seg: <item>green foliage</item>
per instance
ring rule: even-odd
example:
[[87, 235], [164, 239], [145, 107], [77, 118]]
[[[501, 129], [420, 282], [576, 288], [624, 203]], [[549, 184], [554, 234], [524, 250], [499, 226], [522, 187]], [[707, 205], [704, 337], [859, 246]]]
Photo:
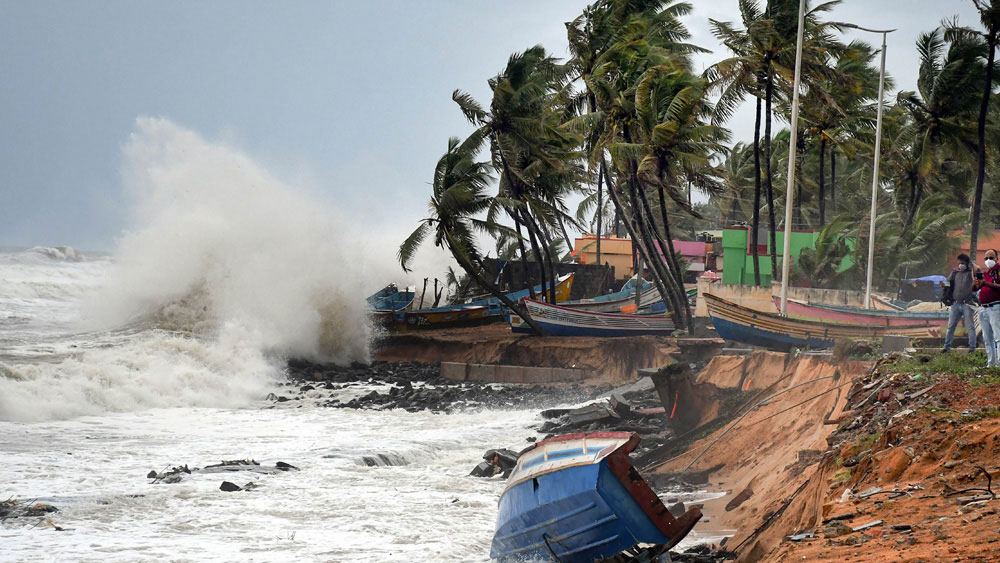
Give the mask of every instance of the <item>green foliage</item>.
[[[491, 98], [484, 104], [458, 89], [452, 98], [475, 131], [464, 141], [454, 139], [435, 169], [429, 214], [400, 247], [399, 260], [406, 269], [420, 244], [429, 238], [478, 269], [482, 244], [506, 259], [526, 258], [528, 251], [549, 269], [572, 247], [570, 228], [600, 231], [610, 233], [616, 217], [652, 261], [648, 271], [667, 303], [681, 308], [680, 262], [652, 251], [659, 241], [739, 224], [760, 226], [762, 212], [774, 217], [768, 227], [782, 228], [790, 136], [787, 128], [769, 133], [773, 119], [789, 122], [798, 4], [795, 0], [739, 0], [739, 22], [709, 21], [712, 32], [726, 50], [704, 73], [695, 72], [690, 55], [706, 51], [689, 43], [692, 4], [670, 0], [596, 0], [566, 26], [571, 56], [563, 62], [538, 45], [512, 54], [504, 67], [488, 81]], [[1000, 223], [1000, 160], [994, 150], [1000, 143], [1000, 102], [983, 103], [988, 58], [1000, 32], [1000, 11], [992, 1], [975, 0], [983, 29], [960, 27], [955, 21], [921, 35], [913, 51], [918, 87], [885, 102], [874, 243], [876, 287], [892, 288], [900, 277], [938, 272], [958, 244], [954, 232], [968, 225], [978, 166], [985, 166], [984, 221]], [[793, 276], [816, 287], [859, 288], [866, 278], [878, 87], [878, 51], [869, 43], [841, 41], [839, 24], [827, 20], [839, 0], [808, 5], [803, 51], [798, 146], [790, 148], [797, 160], [792, 228], [819, 230], [817, 245], [799, 255]], [[743, 138], [732, 144], [724, 124], [748, 97], [760, 108], [755, 141]], [[985, 162], [979, 163], [976, 118], [987, 107]], [[579, 194], [583, 200], [572, 213], [565, 202]], [[893, 90], [892, 76], [886, 76], [886, 91]], [[709, 197], [700, 204], [691, 194]], [[771, 184], [773, 204], [765, 195]]]

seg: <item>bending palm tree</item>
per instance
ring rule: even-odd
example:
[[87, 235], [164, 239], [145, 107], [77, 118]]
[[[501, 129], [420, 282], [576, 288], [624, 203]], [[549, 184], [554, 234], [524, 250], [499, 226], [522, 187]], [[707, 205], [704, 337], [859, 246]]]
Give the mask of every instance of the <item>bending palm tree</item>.
[[504, 233], [510, 235], [509, 229], [490, 221], [475, 217], [487, 211], [495, 200], [486, 193], [491, 179], [487, 164], [473, 159], [484, 141], [478, 131], [462, 144], [458, 138], [449, 139], [447, 152], [439, 160], [435, 168], [432, 186], [432, 195], [429, 205], [430, 214], [400, 246], [397, 256], [404, 270], [409, 271], [408, 266], [419, 246], [429, 235], [433, 235], [434, 245], [448, 249], [463, 270], [483, 288], [512, 310], [518, 312], [535, 331], [544, 335], [545, 331], [498, 287], [483, 274], [485, 268], [473, 237], [477, 231], [497, 235]]

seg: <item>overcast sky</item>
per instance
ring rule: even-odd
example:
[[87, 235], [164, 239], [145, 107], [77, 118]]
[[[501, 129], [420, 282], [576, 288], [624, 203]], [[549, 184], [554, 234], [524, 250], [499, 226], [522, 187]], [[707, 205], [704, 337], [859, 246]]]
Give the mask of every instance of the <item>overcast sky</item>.
[[[466, 135], [471, 130], [449, 96], [458, 87], [488, 104], [487, 78], [498, 73], [511, 53], [539, 43], [558, 56], [567, 56], [564, 23], [578, 15], [588, 0], [281, 2], [240, 1], [182, 2], [121, 1], [61, 2], [0, 0], [0, 246], [70, 245], [85, 249], [110, 250], [126, 223], [129, 208], [122, 195], [121, 149], [139, 116], [164, 117], [199, 134], [237, 146], [282, 179], [318, 194], [373, 228], [406, 233], [425, 212], [430, 174], [450, 135]], [[914, 43], [918, 35], [957, 13], [965, 25], [978, 24], [970, 0], [845, 0], [831, 19], [900, 29], [889, 36], [887, 67], [901, 90], [915, 88], [917, 62]], [[699, 58], [702, 67], [726, 55], [709, 32], [708, 19], [737, 20], [736, 0], [692, 0], [696, 10], [686, 20], [696, 43], [716, 52]], [[751, 137], [753, 117], [746, 105], [730, 124], [738, 141]], [[875, 43], [879, 37], [861, 33], [858, 37]]]

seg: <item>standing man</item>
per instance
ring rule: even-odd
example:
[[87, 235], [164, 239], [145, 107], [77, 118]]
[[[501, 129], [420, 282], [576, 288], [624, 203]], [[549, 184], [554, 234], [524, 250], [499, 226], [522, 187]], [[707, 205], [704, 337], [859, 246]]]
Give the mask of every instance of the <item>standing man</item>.
[[974, 312], [973, 305], [976, 301], [973, 287], [975, 280], [973, 268], [968, 254], [963, 253], [958, 255], [958, 263], [948, 279], [951, 292], [946, 292], [946, 298], [952, 303], [944, 302], [951, 307], [949, 321], [943, 352], [947, 352], [951, 349], [954, 333], [960, 319], [964, 325], [969, 334], [969, 351], [976, 350], [977, 337], [973, 318]]
[[974, 283], [974, 289], [979, 289], [979, 300], [981, 305], [978, 311], [979, 323], [981, 328], [988, 361], [988, 367], [997, 366], [1000, 359], [1000, 351], [997, 346], [997, 338], [1000, 334], [1000, 269], [997, 262], [997, 250], [992, 249], [985, 251], [985, 263], [986, 269], [982, 279], [976, 279]]

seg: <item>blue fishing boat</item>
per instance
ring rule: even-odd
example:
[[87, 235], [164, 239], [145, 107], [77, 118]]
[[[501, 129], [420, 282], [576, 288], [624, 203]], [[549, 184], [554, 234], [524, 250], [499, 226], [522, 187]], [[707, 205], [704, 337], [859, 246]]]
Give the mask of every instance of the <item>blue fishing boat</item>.
[[[450, 328], [479, 325], [502, 321], [507, 317], [508, 311], [501, 301], [495, 297], [471, 300], [466, 303], [423, 309], [398, 310], [393, 315], [392, 324], [396, 329], [405, 330], [435, 328]], [[572, 288], [574, 273], [569, 273], [557, 279], [555, 289], [557, 300], [567, 300]], [[506, 295], [514, 301], [526, 297], [530, 293], [527, 289]], [[541, 284], [535, 288], [536, 292], [541, 292]]]
[[934, 337], [940, 335], [940, 327], [928, 326], [923, 321], [910, 325], [886, 326], [873, 323], [868, 325], [835, 323], [794, 318], [748, 308], [706, 293], [705, 300], [713, 326], [720, 337], [725, 339], [787, 352], [792, 348], [814, 348], [819, 349], [832, 348], [838, 339], [876, 339], [888, 335], [897, 335], [915, 337]]
[[382, 297], [373, 302], [369, 299], [369, 303], [376, 312], [391, 312], [406, 309], [411, 305], [415, 298], [415, 291], [410, 290], [398, 291]]
[[552, 560], [566, 563], [589, 562], [614, 556], [639, 544], [653, 544], [661, 554], [685, 537], [702, 516], [696, 507], [675, 518], [649, 486], [635, 470], [628, 456], [640, 442], [637, 433], [607, 432], [559, 436], [540, 442], [520, 456], [500, 499], [496, 526], [491, 548], [491, 558], [503, 561]]
[[[555, 286], [556, 300], [559, 303], [568, 301], [572, 288], [573, 280], [575, 276], [574, 272], [557, 278]], [[454, 307], [485, 306], [497, 308], [502, 307], [502, 304], [498, 298], [491, 296], [484, 296], [479, 298], [474, 298], [462, 304], [452, 306]], [[530, 297], [531, 293], [528, 289], [518, 291], [506, 294], [506, 297], [515, 302], [523, 298]], [[535, 293], [538, 294], [542, 292], [542, 285], [538, 284], [533, 288]], [[437, 309], [444, 309], [445, 307]]]
[[[524, 298], [522, 302], [531, 318], [549, 334], [555, 336], [586, 336], [613, 337], [651, 335], [671, 336], [675, 329], [672, 319], [664, 314], [651, 314], [647, 315], [629, 314], [598, 313], [573, 309]], [[535, 333], [526, 321], [516, 314], [510, 314], [510, 324], [513, 332], [522, 333]]]
[[[588, 299], [569, 301], [559, 304], [565, 307], [593, 312], [601, 312], [616, 313], [621, 312], [623, 308], [627, 308], [635, 305], [635, 295], [637, 283], [634, 276], [617, 292]], [[645, 280], [641, 280], [640, 293], [640, 307], [648, 306], [657, 301], [661, 301], [658, 291], [653, 284]]]

